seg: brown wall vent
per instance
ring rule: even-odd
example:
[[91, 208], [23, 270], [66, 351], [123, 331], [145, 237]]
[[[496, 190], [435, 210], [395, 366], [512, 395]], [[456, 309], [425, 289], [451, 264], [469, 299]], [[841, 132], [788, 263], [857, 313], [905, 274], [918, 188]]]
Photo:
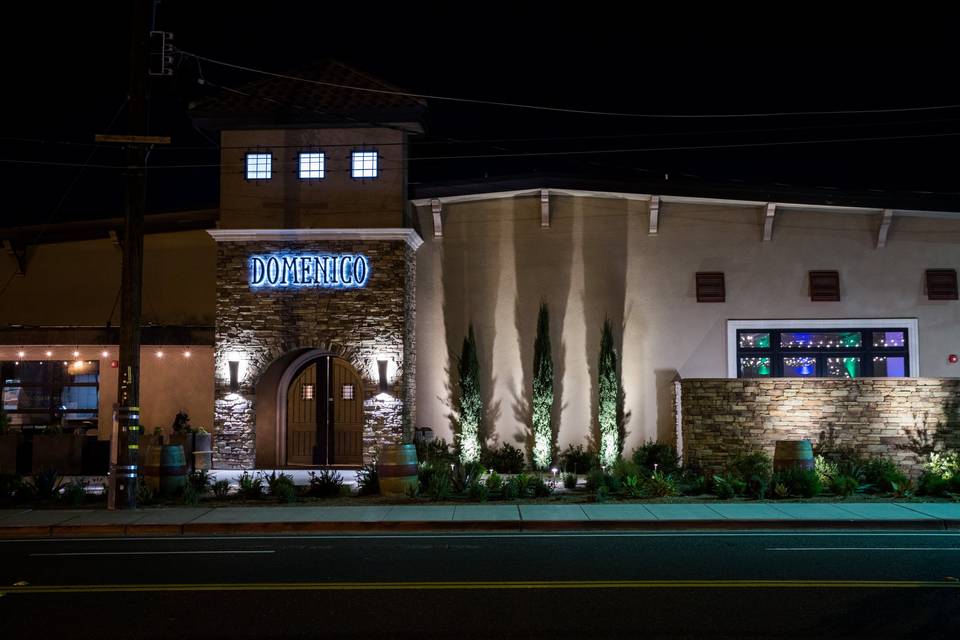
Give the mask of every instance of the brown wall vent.
[[809, 285], [811, 301], [840, 301], [839, 273], [836, 271], [809, 271]]
[[954, 269], [928, 269], [926, 272], [926, 289], [929, 300], [958, 300], [958, 288], [957, 271]]
[[718, 302], [725, 302], [725, 281], [723, 272], [696, 272], [696, 294], [697, 302], [703, 302], [707, 303]]

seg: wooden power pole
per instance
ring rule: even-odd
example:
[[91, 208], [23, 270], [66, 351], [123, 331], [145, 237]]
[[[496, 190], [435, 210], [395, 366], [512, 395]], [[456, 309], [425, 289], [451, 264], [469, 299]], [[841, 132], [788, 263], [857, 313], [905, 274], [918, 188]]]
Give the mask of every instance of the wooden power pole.
[[118, 412], [117, 429], [112, 447], [108, 505], [110, 509], [136, 509], [139, 466], [140, 419], [139, 395], [143, 252], [143, 233], [145, 202], [145, 166], [149, 139], [145, 138], [148, 131], [148, 56], [153, 0], [134, 0], [132, 6], [129, 89], [127, 106], [128, 114], [128, 134], [108, 140], [126, 143], [126, 177], [121, 292], [121, 322], [119, 340]]

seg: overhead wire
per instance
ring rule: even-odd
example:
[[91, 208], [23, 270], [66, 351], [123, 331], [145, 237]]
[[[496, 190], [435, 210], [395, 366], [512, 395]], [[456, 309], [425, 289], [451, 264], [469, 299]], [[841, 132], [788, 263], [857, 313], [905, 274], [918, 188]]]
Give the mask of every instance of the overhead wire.
[[433, 100], [542, 111], [582, 115], [658, 119], [707, 119], [806, 116], [853, 115], [920, 112], [960, 108], [960, 104], [927, 105], [923, 106], [873, 109], [818, 110], [783, 112], [673, 114], [657, 113], [638, 113], [580, 109], [528, 104], [410, 92], [392, 89], [379, 89], [305, 78], [288, 74], [274, 72], [220, 60], [179, 49], [177, 51], [183, 55], [228, 68], [294, 81], [355, 91]]

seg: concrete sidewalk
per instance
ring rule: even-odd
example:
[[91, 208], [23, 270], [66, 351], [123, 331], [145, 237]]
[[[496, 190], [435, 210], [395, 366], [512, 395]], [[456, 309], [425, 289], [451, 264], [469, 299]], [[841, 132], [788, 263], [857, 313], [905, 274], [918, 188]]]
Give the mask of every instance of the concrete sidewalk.
[[329, 531], [574, 530], [775, 529], [780, 530], [817, 529], [887, 529], [960, 530], [960, 504], [952, 503], [714, 503], [643, 504], [637, 503], [423, 505], [202, 507], [146, 508], [134, 511], [0, 509], [0, 538], [82, 536], [109, 536], [308, 533]]

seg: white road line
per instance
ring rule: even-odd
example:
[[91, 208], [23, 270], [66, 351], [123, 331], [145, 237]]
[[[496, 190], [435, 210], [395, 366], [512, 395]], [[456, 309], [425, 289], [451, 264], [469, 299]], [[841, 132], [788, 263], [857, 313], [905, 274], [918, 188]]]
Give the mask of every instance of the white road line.
[[194, 551], [134, 551], [112, 552], [72, 552], [50, 553], [32, 553], [28, 555], [32, 557], [51, 556], [102, 556], [125, 555], [226, 555], [249, 554], [274, 554], [275, 550], [216, 550], [204, 551], [196, 550]]
[[929, 552], [960, 552], [960, 548], [943, 548], [921, 547], [781, 547], [777, 548], [766, 548], [767, 551], [803, 552], [810, 551], [851, 551], [855, 552], [864, 551], [906, 551]]

